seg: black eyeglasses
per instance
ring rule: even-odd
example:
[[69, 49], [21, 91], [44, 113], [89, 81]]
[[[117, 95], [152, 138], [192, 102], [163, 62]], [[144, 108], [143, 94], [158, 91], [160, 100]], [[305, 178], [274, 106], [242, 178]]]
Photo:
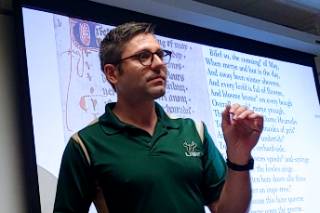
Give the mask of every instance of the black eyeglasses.
[[153, 62], [154, 56], [155, 54], [160, 58], [163, 63], [164, 64], [168, 64], [170, 61], [172, 52], [168, 50], [159, 50], [155, 52], [151, 52], [147, 50], [143, 50], [143, 51], [136, 53], [133, 55], [121, 59], [115, 64], [119, 64], [123, 61], [132, 58], [137, 60], [144, 66], [150, 66]]

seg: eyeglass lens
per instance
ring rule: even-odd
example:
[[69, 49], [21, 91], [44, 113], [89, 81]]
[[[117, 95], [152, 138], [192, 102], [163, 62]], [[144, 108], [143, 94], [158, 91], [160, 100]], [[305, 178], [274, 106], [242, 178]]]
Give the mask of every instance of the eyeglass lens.
[[144, 51], [138, 54], [138, 58], [142, 65], [148, 66], [152, 64], [154, 57], [154, 55], [157, 55], [162, 61], [165, 64], [169, 63], [171, 58], [171, 53], [170, 51], [160, 50], [154, 53], [153, 53], [149, 51]]

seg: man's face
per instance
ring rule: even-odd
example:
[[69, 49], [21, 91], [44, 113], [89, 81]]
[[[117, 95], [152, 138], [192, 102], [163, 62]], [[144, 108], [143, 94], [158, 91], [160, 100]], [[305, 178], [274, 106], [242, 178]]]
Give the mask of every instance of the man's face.
[[[121, 72], [118, 71], [117, 81], [115, 85], [118, 94], [118, 98], [122, 97], [132, 99], [139, 101], [148, 100], [153, 100], [162, 96], [165, 94], [166, 83], [167, 69], [165, 65], [159, 57], [154, 53], [153, 58], [151, 65], [147, 66], [142, 65], [139, 60], [135, 57], [127, 59], [122, 61], [119, 67], [121, 70]], [[161, 49], [159, 44], [153, 35], [148, 33], [143, 33], [137, 35], [127, 42], [123, 49], [122, 58], [128, 57], [145, 50], [149, 51], [153, 53]]]

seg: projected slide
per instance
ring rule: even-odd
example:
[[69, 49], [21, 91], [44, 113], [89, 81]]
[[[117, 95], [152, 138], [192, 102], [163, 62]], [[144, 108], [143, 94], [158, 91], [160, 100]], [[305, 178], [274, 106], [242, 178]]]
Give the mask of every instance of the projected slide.
[[[264, 115], [265, 121], [264, 131], [253, 153], [256, 168], [251, 172], [253, 191], [251, 213], [282, 212], [313, 212], [317, 207], [317, 193], [320, 189], [319, 185], [320, 173], [317, 168], [320, 162], [319, 150], [320, 110], [312, 68], [306, 66], [214, 47], [174, 39], [157, 35], [160, 46], [173, 52], [172, 59], [168, 67], [168, 78], [166, 95], [157, 100], [169, 114], [179, 117], [191, 117], [206, 123], [217, 147], [225, 156], [225, 147], [221, 127], [221, 113], [226, 104], [237, 103], [243, 104]], [[116, 95], [102, 73], [99, 66], [98, 51], [99, 43], [112, 26], [96, 23], [29, 9], [23, 9], [24, 25], [34, 133], [37, 164], [39, 169], [40, 194], [43, 212], [52, 212], [55, 182], [58, 175], [61, 157], [65, 146], [71, 135], [85, 126], [102, 114], [106, 103], [116, 100]], [[44, 180], [49, 176], [51, 181]]]

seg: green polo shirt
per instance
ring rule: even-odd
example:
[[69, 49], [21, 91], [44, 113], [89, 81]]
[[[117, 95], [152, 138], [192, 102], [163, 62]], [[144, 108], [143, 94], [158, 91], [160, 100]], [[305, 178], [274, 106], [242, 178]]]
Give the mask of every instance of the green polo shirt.
[[[196, 213], [204, 212], [204, 205], [211, 203], [218, 198], [225, 179], [226, 169], [225, 162], [208, 133], [205, 127], [204, 132], [204, 138], [202, 142], [192, 119], [172, 119], [168, 117], [160, 105], [156, 103], [156, 111], [158, 119], [153, 136], [145, 131], [120, 121], [111, 111], [115, 103], [106, 104], [106, 111], [96, 122], [79, 131], [78, 135], [82, 143], [73, 138], [68, 142], [63, 155], [58, 182], [54, 212], [87, 212], [94, 197], [96, 185], [100, 186], [110, 213]], [[85, 150], [80, 146], [85, 146]]]

